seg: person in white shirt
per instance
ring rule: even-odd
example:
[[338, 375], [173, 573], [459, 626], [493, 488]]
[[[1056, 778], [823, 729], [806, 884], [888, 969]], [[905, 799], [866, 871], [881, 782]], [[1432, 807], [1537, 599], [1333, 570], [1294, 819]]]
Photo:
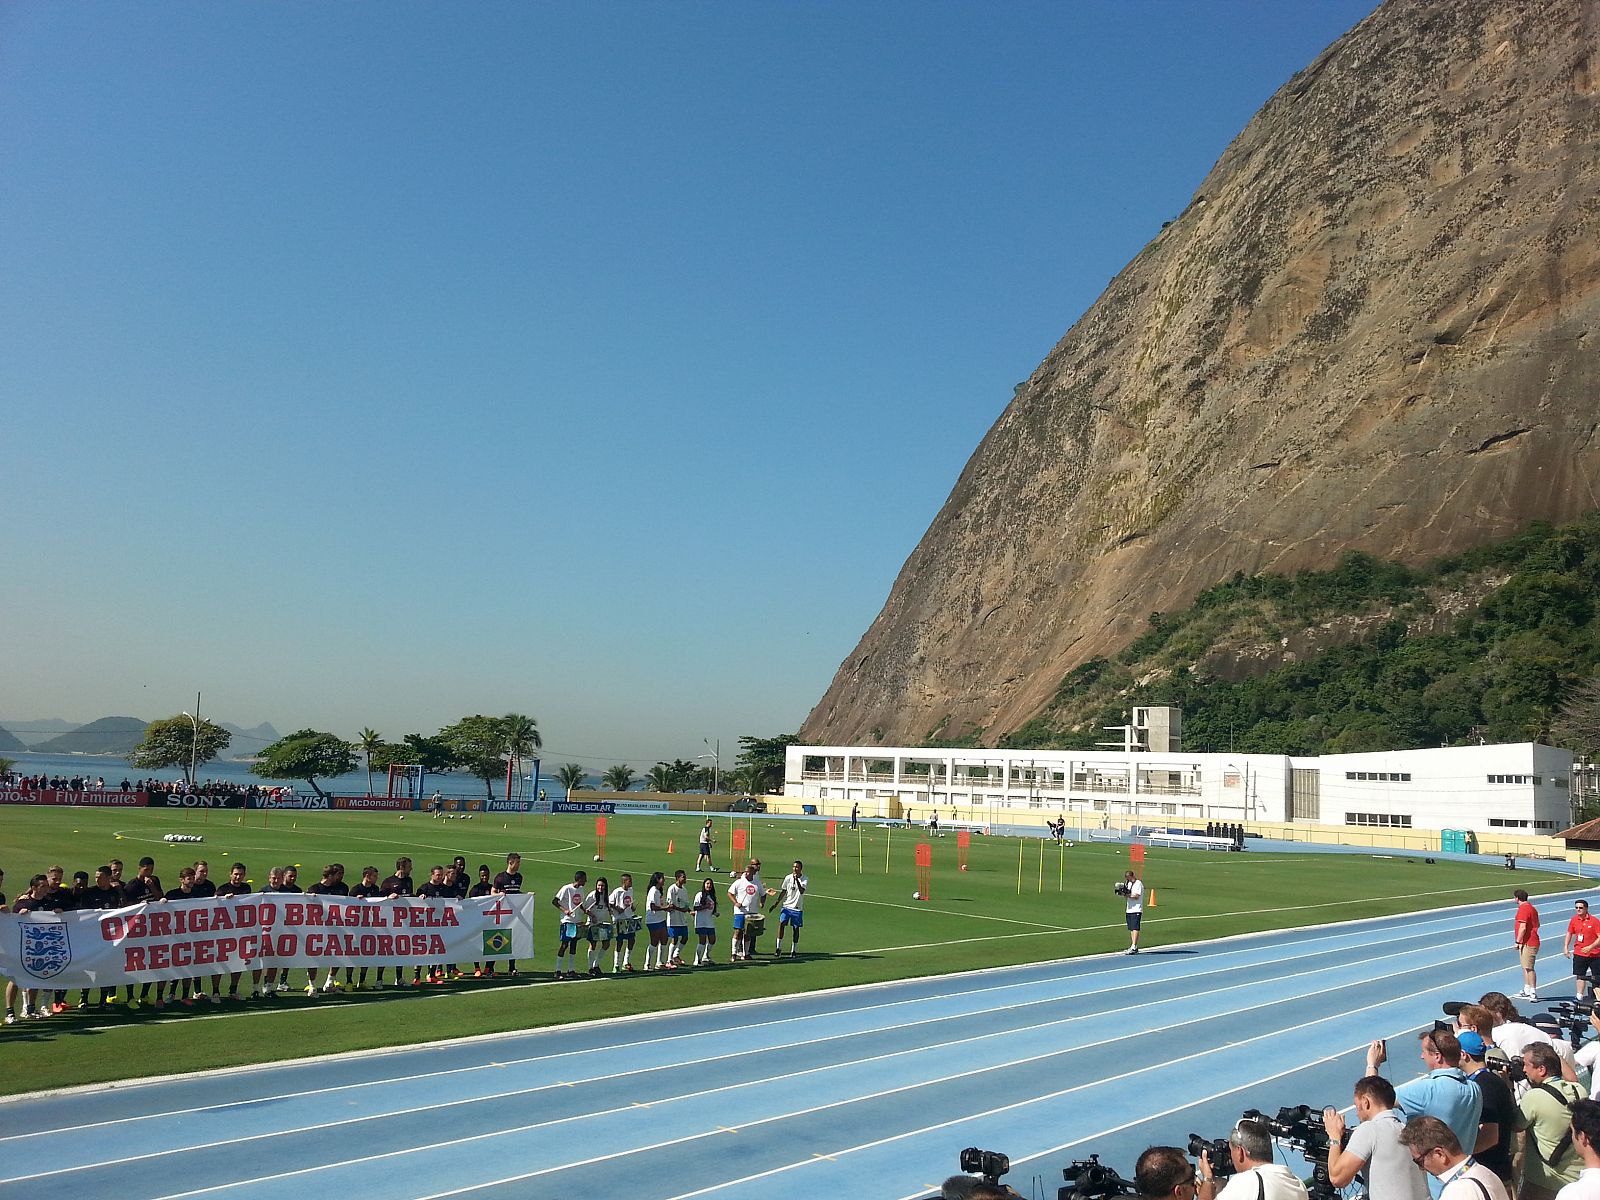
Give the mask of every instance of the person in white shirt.
[[[579, 870], [574, 873], [573, 882], [563, 885], [552, 898], [552, 904], [560, 911], [560, 924], [555, 976], [556, 980], [577, 978], [576, 966], [578, 953], [578, 928], [583, 919], [583, 903], [587, 880], [586, 872]], [[567, 969], [563, 971], [563, 960], [567, 959]]]
[[614, 913], [613, 972], [635, 972], [630, 958], [641, 923], [635, 908], [632, 876], [628, 873], [620, 875], [619, 886], [612, 891], [609, 897], [609, 904]]
[[644, 916], [647, 941], [645, 968], [646, 972], [659, 968], [665, 969], [671, 966], [668, 955], [667, 916], [665, 877], [661, 871], [652, 872], [648, 883]]
[[1143, 898], [1144, 891], [1142, 881], [1138, 879], [1133, 871], [1127, 870], [1120, 892], [1126, 899], [1126, 924], [1130, 938], [1130, 945], [1125, 953], [1131, 955], [1139, 953], [1140, 928], [1142, 920]]
[[780, 918], [776, 936], [775, 958], [783, 955], [783, 936], [786, 928], [792, 929], [790, 957], [796, 957], [799, 938], [803, 922], [803, 903], [809, 880], [803, 873], [803, 863], [796, 859], [792, 865], [791, 872], [780, 881], [771, 907], [781, 906]]
[[1494, 1172], [1465, 1153], [1452, 1130], [1436, 1117], [1419, 1116], [1410, 1118], [1400, 1136], [1400, 1142], [1410, 1150], [1413, 1161], [1442, 1185], [1439, 1200], [1508, 1200], [1506, 1189]]
[[588, 974], [591, 978], [603, 975], [598, 964], [605, 948], [610, 944], [614, 934], [615, 916], [610, 904], [610, 889], [608, 880], [602, 876], [597, 879], [595, 886], [582, 902], [582, 908], [587, 921], [588, 959], [589, 963]]
[[665, 903], [667, 921], [668, 953], [667, 966], [682, 967], [682, 950], [687, 941], [688, 931], [689, 894], [686, 885], [686, 872], [680, 868], [674, 872], [674, 882], [666, 888]]
[[761, 917], [761, 906], [766, 893], [757, 875], [758, 863], [752, 860], [744, 871], [729, 887], [728, 895], [734, 906], [734, 927], [732, 957], [735, 962], [749, 958], [754, 952], [755, 931], [751, 927], [753, 918]]
[[1583, 1168], [1576, 1181], [1565, 1185], [1557, 1192], [1556, 1200], [1600, 1200], [1600, 1102], [1584, 1098], [1573, 1103], [1571, 1128], [1573, 1144], [1583, 1160]]
[[711, 954], [716, 938], [716, 918], [718, 914], [718, 904], [715, 881], [708, 877], [702, 883], [691, 904], [694, 916], [697, 945], [694, 966], [713, 965]]
[[1273, 1144], [1269, 1128], [1265, 1122], [1248, 1118], [1238, 1121], [1227, 1139], [1234, 1173], [1219, 1192], [1216, 1185], [1215, 1174], [1207, 1151], [1202, 1151], [1197, 1193], [1198, 1200], [1307, 1200], [1308, 1194], [1304, 1184], [1289, 1170], [1273, 1161]]

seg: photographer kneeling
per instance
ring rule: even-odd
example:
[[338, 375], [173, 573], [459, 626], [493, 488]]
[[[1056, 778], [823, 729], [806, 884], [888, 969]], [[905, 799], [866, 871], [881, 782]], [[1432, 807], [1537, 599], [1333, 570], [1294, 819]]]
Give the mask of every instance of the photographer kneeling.
[[1228, 1139], [1231, 1159], [1235, 1172], [1219, 1192], [1216, 1187], [1215, 1176], [1208, 1152], [1202, 1152], [1197, 1194], [1200, 1200], [1308, 1200], [1307, 1188], [1291, 1171], [1273, 1161], [1273, 1143], [1269, 1126], [1263, 1121], [1246, 1118], [1236, 1124]]
[[1354, 1107], [1360, 1123], [1343, 1145], [1346, 1127], [1342, 1114], [1331, 1107], [1323, 1111], [1323, 1124], [1329, 1138], [1328, 1171], [1330, 1182], [1342, 1191], [1361, 1174], [1370, 1200], [1429, 1200], [1426, 1175], [1418, 1169], [1400, 1139], [1406, 1120], [1398, 1109], [1394, 1087], [1381, 1075], [1367, 1075], [1354, 1084]]

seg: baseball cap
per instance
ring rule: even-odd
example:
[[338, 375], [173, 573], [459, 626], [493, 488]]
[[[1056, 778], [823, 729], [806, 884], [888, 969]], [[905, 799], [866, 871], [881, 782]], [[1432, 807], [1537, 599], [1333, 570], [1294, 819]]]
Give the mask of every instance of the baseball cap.
[[1475, 1031], [1468, 1030], [1460, 1032], [1458, 1039], [1461, 1051], [1465, 1054], [1475, 1059], [1483, 1059], [1486, 1049], [1486, 1045], [1481, 1035]]

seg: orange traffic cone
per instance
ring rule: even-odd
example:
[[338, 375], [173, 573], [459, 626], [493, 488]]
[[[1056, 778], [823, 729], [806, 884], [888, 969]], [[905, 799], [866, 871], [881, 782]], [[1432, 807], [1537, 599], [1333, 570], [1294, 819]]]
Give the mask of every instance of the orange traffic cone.
[[667, 855], [670, 857], [674, 852], [674, 841], [669, 839], [667, 850]]
[[1153, 888], [1150, 892], [1148, 901], [1149, 907], [1153, 907], [1157, 906], [1156, 893]]

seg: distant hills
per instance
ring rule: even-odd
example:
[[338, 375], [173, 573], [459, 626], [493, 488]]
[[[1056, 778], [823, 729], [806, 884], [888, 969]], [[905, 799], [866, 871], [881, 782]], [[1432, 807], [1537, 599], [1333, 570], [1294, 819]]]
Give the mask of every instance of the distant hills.
[[[136, 717], [110, 715], [80, 726], [59, 719], [7, 720], [0, 722], [0, 752], [29, 752], [47, 754], [89, 754], [126, 756], [141, 739], [148, 722]], [[216, 721], [234, 736], [225, 757], [234, 758], [250, 757], [281, 736], [267, 721], [248, 729], [225, 721]], [[11, 732], [13, 725], [21, 732]]]

